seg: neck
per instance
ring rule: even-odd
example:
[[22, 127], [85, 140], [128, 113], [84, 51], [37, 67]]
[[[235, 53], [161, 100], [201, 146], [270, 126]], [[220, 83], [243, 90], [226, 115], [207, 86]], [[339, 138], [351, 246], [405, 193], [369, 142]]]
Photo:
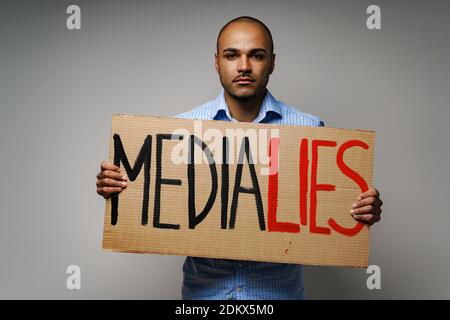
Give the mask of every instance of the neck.
[[243, 100], [237, 99], [229, 95], [226, 90], [224, 94], [231, 116], [235, 119], [240, 122], [251, 122], [258, 116], [262, 102], [266, 93], [265, 89], [262, 94], [258, 95], [253, 98], [249, 100]]

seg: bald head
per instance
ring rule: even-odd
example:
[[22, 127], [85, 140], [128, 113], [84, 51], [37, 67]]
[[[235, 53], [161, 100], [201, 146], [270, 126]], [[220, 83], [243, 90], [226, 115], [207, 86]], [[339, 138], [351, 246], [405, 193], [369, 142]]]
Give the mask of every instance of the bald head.
[[221, 30], [217, 39], [217, 51], [215, 55], [215, 67], [219, 75], [221, 83], [225, 91], [225, 98], [228, 103], [232, 101], [254, 106], [258, 108], [266, 92], [266, 87], [275, 65], [275, 55], [273, 52], [273, 46], [272, 37], [268, 28], [261, 22], [255, 18], [247, 17], [239, 17], [228, 22]]
[[249, 23], [253, 24], [262, 30], [265, 35], [265, 37], [268, 42], [270, 50], [270, 53], [273, 53], [274, 47], [273, 41], [271, 33], [269, 29], [264, 23], [257, 19], [249, 16], [242, 16], [234, 19], [225, 24], [221, 29], [218, 35], [216, 45], [217, 52], [219, 52], [219, 47], [221, 38], [224, 33], [231, 25], [241, 23]]

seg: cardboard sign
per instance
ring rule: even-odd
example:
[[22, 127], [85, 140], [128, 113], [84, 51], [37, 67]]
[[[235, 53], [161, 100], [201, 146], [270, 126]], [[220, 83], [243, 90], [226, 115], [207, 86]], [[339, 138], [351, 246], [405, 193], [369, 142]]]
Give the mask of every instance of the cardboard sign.
[[112, 135], [110, 147], [110, 160], [116, 164], [129, 179], [127, 188], [106, 200], [103, 242], [103, 249], [120, 252], [151, 253], [300, 264], [368, 267], [369, 227], [354, 220], [349, 213], [352, 204], [360, 193], [366, 191], [372, 183], [372, 172], [375, 133], [371, 131], [213, 121], [206, 121], [140, 116], [114, 115], [112, 121]]

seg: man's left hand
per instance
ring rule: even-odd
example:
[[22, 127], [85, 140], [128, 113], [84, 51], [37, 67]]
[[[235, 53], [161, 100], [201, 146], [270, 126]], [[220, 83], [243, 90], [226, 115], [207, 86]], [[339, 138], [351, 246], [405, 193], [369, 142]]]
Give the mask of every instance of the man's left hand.
[[381, 213], [382, 211], [381, 206], [384, 204], [380, 198], [380, 194], [378, 190], [373, 188], [359, 195], [357, 199], [352, 205], [352, 209], [350, 213], [355, 220], [371, 225], [377, 222], [381, 219]]

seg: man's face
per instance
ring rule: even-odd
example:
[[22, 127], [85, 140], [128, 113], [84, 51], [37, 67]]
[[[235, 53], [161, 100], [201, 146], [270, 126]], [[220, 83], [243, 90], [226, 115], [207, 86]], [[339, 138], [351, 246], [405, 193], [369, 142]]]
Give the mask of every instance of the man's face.
[[257, 24], [248, 22], [237, 22], [229, 25], [223, 32], [219, 40], [218, 51], [215, 57], [215, 65], [216, 69], [219, 74], [221, 83], [227, 93], [233, 97], [240, 100], [249, 100], [264, 93], [271, 73], [273, 72], [275, 59], [275, 54], [272, 54], [269, 36], [265, 33], [263, 28]]

